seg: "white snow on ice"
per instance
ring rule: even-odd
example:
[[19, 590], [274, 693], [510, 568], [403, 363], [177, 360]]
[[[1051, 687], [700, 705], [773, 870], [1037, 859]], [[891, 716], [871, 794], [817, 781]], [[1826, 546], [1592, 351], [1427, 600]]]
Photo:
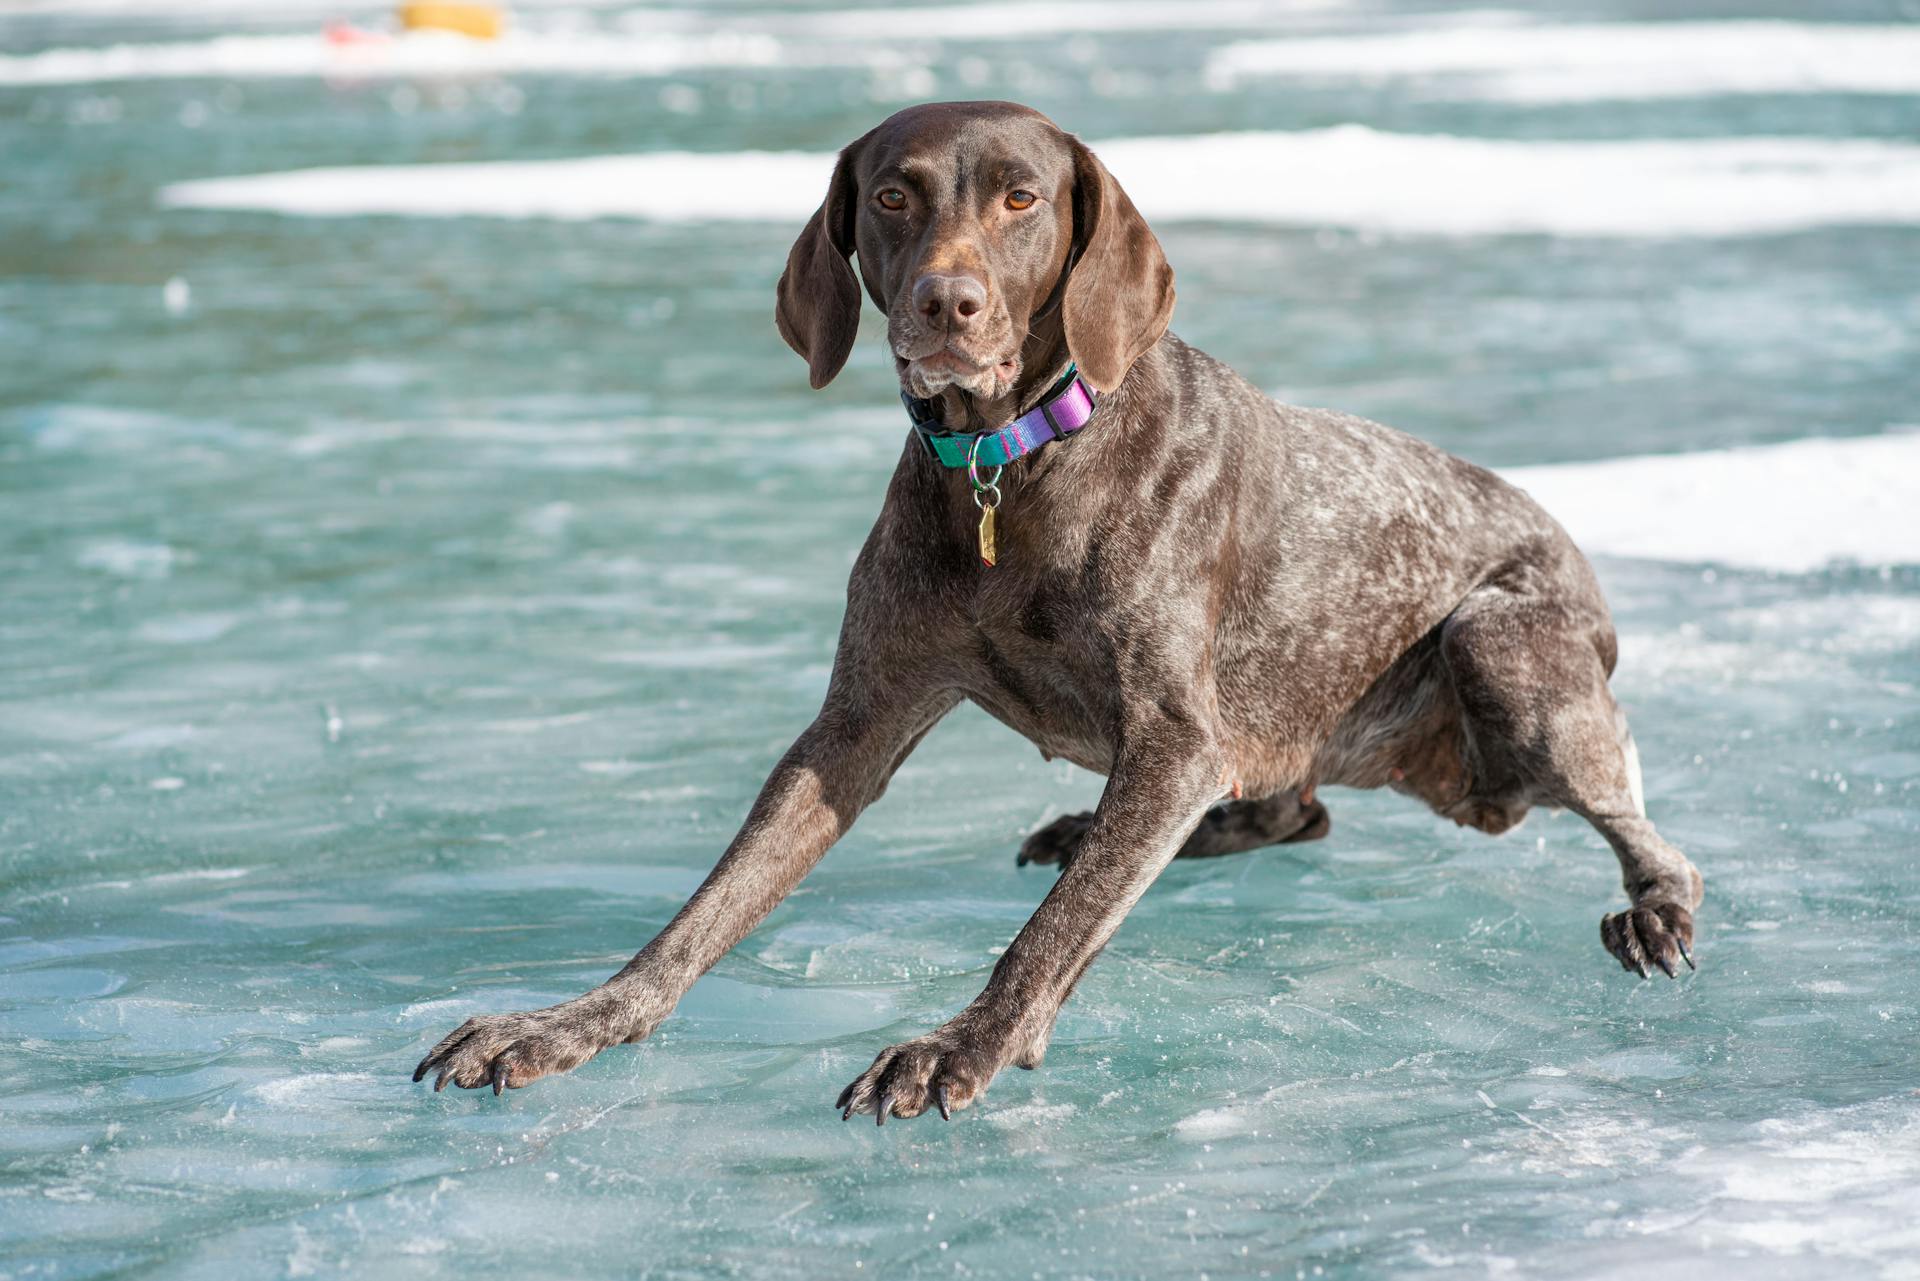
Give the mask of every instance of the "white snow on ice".
[[[1609, 142], [1540, 142], [1386, 133], [1352, 125], [1304, 132], [1252, 132], [1108, 141], [1096, 148], [1145, 214], [1161, 221], [1249, 221], [1301, 226], [1344, 226], [1398, 233], [1659, 236], [1759, 234], [1830, 225], [1920, 223], [1920, 145], [1807, 137]], [[543, 217], [570, 219], [628, 217], [670, 221], [803, 221], [822, 198], [833, 159], [821, 152], [656, 153], [545, 161], [324, 168], [177, 183], [161, 190], [160, 202], [170, 207], [274, 211], [282, 214]]]
[[[969, 41], [1003, 41], [1050, 34], [1112, 34], [1131, 31], [1182, 30], [1253, 30], [1292, 14], [1345, 6], [1345, 0], [1185, 0], [1181, 3], [1152, 0], [1106, 3], [1096, 0], [1054, 0], [1050, 2], [874, 7], [786, 15], [785, 23], [812, 34], [851, 39], [903, 38], [908, 39], [948, 38]], [[742, 15], [742, 20], [767, 21], [766, 15]]]
[[1342, 0], [1196, 0], [1175, 6], [1146, 0], [1108, 4], [1090, 0], [1055, 0], [1051, 3], [866, 8], [813, 12], [713, 12], [690, 8], [637, 8], [615, 16], [607, 25], [587, 25], [575, 15], [532, 15], [492, 41], [418, 30], [387, 38], [335, 44], [319, 30], [266, 34], [230, 34], [201, 39], [55, 48], [0, 58], [0, 85], [38, 85], [197, 77], [425, 76], [524, 73], [588, 75], [657, 75], [690, 70], [787, 66], [899, 66], [904, 58], [876, 42], [952, 39], [994, 42], [1068, 33], [1167, 30], [1262, 30], [1284, 15], [1328, 7]]
[[[580, 22], [578, 13], [532, 13], [495, 41], [416, 31], [390, 40], [334, 45], [319, 30], [51, 49], [0, 58], [0, 84], [39, 85], [159, 78], [489, 74], [655, 75], [702, 68], [900, 64], [903, 56], [880, 42], [1000, 42], [1066, 34], [1191, 30], [1263, 33], [1216, 49], [1206, 62], [1206, 84], [1225, 91], [1252, 77], [1287, 77], [1371, 82], [1414, 77], [1435, 95], [1517, 101], [1572, 101], [1763, 93], [1920, 93], [1920, 28], [1910, 24], [1856, 24], [1758, 20], [1534, 24], [1503, 10], [1368, 34], [1270, 38], [1276, 23], [1305, 12], [1343, 6], [1343, 0], [1191, 0], [1186, 4], [1053, 0], [1047, 3], [872, 7], [813, 12], [715, 12], [683, 7], [635, 8], [595, 26]], [[101, 0], [76, 10], [195, 13], [184, 6]], [[280, 11], [333, 14], [306, 0], [274, 0]]]
[[1217, 49], [1206, 65], [1209, 84], [1227, 90], [1249, 76], [1376, 81], [1413, 77], [1445, 79], [1431, 88], [1441, 96], [1541, 102], [1750, 94], [1838, 93], [1905, 94], [1920, 92], [1920, 25], [1741, 21], [1543, 25], [1455, 25], [1376, 34], [1239, 42]]
[[367, 215], [541, 217], [572, 219], [631, 217], [679, 221], [719, 220], [776, 221], [806, 218], [823, 195], [834, 158], [814, 153], [770, 152], [708, 153], [661, 152], [564, 160], [324, 168], [178, 183], [162, 189], [160, 202], [170, 207], [255, 210], [298, 215], [338, 216]]
[[293, 1107], [334, 1110], [344, 1102], [362, 1101], [386, 1083], [368, 1072], [334, 1072], [330, 1073], [308, 1073], [266, 1081], [253, 1087], [250, 1093], [262, 1103], [279, 1108]]
[[[1516, 1275], [1618, 1276], [1624, 1250], [1631, 1265], [1643, 1257], [1648, 1268], [1701, 1276], [1853, 1274], [1884, 1278], [1908, 1278], [1914, 1271], [1897, 1263], [1920, 1251], [1920, 1219], [1915, 1213], [1920, 1127], [1911, 1095], [1899, 1095], [1830, 1111], [1796, 1107], [1786, 1116], [1711, 1136], [1673, 1136], [1635, 1165], [1637, 1174], [1670, 1189], [1671, 1211], [1622, 1219], [1596, 1218], [1581, 1237], [1554, 1248], [1550, 1269], [1545, 1259], [1523, 1260]], [[1508, 1152], [1518, 1149], [1527, 1168], [1571, 1178], [1577, 1171], [1567, 1152], [1544, 1137], [1563, 1134], [1569, 1119], [1549, 1111], [1540, 1130], [1515, 1131]], [[1768, 1267], [1767, 1258], [1796, 1260], [1797, 1271]], [[1648, 1131], [1620, 1129], [1629, 1144]], [[1596, 1129], [1590, 1118], [1570, 1119]]]
[[207, 40], [62, 48], [0, 58], [0, 85], [48, 85], [147, 79], [331, 77], [348, 78], [525, 73], [589, 75], [661, 75], [703, 69], [756, 69], [787, 66], [891, 66], [897, 59], [843, 43], [811, 45], [801, 51], [770, 35], [743, 30], [698, 32], [514, 31], [495, 40], [475, 40], [455, 34], [418, 31], [383, 39], [337, 43], [318, 33], [224, 35]]
[[1808, 572], [1841, 561], [1875, 566], [1920, 564], [1920, 432], [1857, 438], [1816, 438], [1765, 446], [1507, 469], [1501, 474], [1533, 495], [1589, 554], [1720, 565], [1787, 572]]

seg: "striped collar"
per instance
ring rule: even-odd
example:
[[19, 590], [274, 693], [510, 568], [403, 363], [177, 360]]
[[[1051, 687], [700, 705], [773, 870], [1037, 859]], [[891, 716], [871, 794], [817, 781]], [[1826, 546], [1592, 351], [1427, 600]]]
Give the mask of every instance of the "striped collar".
[[902, 399], [913, 425], [913, 430], [935, 460], [947, 468], [966, 468], [971, 461], [982, 467], [999, 467], [1056, 439], [1063, 439], [1088, 424], [1097, 404], [1094, 392], [1077, 373], [1077, 366], [1071, 363], [1035, 408], [995, 431], [974, 433], [944, 431], [940, 423], [938, 401], [914, 398], [902, 391]]

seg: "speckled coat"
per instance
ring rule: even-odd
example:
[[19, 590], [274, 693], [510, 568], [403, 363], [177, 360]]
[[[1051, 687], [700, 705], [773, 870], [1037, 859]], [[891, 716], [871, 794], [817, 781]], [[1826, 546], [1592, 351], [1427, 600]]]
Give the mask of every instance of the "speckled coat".
[[875, 798], [923, 735], [961, 699], [974, 701], [1040, 749], [1108, 777], [1099, 806], [1032, 833], [1019, 857], [1062, 866], [1060, 877], [974, 1002], [937, 1030], [884, 1050], [836, 1101], [843, 1116], [947, 1114], [978, 1099], [1002, 1066], [1039, 1064], [1061, 1003], [1138, 898], [1173, 857], [1208, 857], [1327, 833], [1320, 786], [1395, 787], [1458, 822], [1498, 834], [1542, 803], [1587, 817], [1618, 853], [1631, 906], [1602, 919], [1602, 944], [1632, 972], [1688, 964], [1701, 877], [1646, 819], [1633, 740], [1606, 686], [1617, 655], [1609, 614], [1588, 563], [1550, 515], [1495, 475], [1388, 428], [1335, 412], [1281, 406], [1169, 331], [1174, 280], [1155, 237], [1091, 150], [1033, 111], [1007, 103], [955, 103], [905, 110], [847, 148], [781, 279], [776, 320], [820, 387], [841, 369], [857, 333], [861, 288], [882, 309], [904, 389], [936, 400], [949, 430], [998, 426], [1028, 408], [1071, 359], [1103, 396], [1088, 428], [1011, 463], [1002, 475], [997, 565], [980, 562], [972, 487], [908, 440], [854, 574], [824, 707], [780, 762], [717, 868], [663, 932], [601, 988], [547, 1010], [473, 1018], [433, 1048], [414, 1073], [465, 1087], [514, 1088], [652, 1032], [695, 979], [772, 909]]

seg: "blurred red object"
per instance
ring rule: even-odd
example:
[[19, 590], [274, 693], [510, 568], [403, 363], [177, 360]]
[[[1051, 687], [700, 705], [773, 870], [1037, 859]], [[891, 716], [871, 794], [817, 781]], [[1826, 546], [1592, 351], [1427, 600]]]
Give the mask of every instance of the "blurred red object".
[[325, 29], [325, 37], [330, 44], [343, 45], [389, 42], [391, 38], [387, 33], [362, 28], [345, 21], [336, 21], [328, 24]]

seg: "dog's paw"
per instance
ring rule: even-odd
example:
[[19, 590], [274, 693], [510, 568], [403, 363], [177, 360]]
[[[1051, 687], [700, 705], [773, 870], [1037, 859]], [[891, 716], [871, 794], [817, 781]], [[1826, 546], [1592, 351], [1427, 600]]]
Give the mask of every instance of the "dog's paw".
[[1682, 962], [1690, 969], [1696, 968], [1692, 957], [1693, 921], [1688, 908], [1672, 902], [1643, 902], [1625, 911], [1606, 915], [1599, 926], [1603, 945], [1629, 972], [1636, 972], [1643, 978], [1650, 977], [1650, 966], [1656, 966], [1670, 977], [1675, 977]]
[[845, 1121], [856, 1114], [872, 1113], [882, 1125], [889, 1115], [905, 1119], [936, 1109], [945, 1120], [983, 1095], [999, 1065], [989, 1056], [972, 1049], [948, 1033], [937, 1033], [885, 1049], [868, 1069], [842, 1092], [835, 1104]]
[[506, 1088], [520, 1088], [541, 1077], [574, 1069], [606, 1048], [637, 1037], [622, 1034], [606, 1003], [583, 999], [536, 1011], [472, 1017], [437, 1044], [420, 1062], [412, 1074], [415, 1082], [437, 1071], [434, 1088], [437, 1093], [449, 1083], [468, 1089], [490, 1086], [497, 1096]]
[[1092, 812], [1064, 815], [1027, 836], [1017, 857], [1017, 867], [1031, 864], [1058, 864], [1063, 870], [1078, 852], [1094, 817]]
[[1279, 839], [1280, 844], [1309, 842], [1325, 838], [1330, 831], [1330, 816], [1324, 804], [1317, 800], [1301, 806], [1300, 827]]

